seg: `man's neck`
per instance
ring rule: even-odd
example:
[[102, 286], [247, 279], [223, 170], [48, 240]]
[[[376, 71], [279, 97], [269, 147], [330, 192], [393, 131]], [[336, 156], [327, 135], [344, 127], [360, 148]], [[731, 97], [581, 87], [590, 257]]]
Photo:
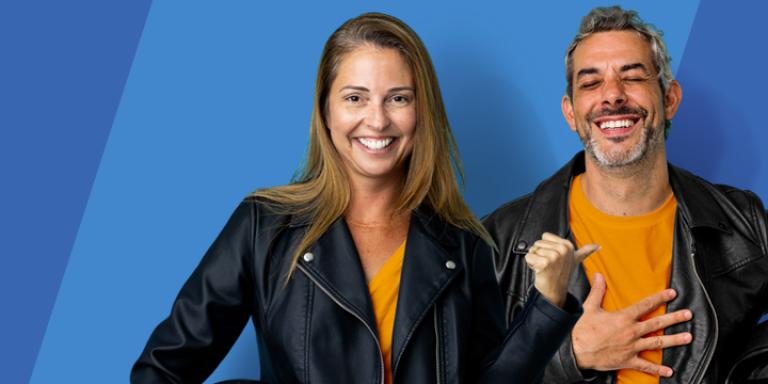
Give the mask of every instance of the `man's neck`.
[[587, 198], [594, 207], [607, 214], [617, 216], [636, 216], [646, 214], [661, 206], [673, 191], [669, 182], [668, 169], [665, 155], [663, 151], [643, 160], [639, 163], [619, 168], [607, 168], [597, 165], [589, 155], [585, 156], [586, 170], [582, 178], [581, 186]]

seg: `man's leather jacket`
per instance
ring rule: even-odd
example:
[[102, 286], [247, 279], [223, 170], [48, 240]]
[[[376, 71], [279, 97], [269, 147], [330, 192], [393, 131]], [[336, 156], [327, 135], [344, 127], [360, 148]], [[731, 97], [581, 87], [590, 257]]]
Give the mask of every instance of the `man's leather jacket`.
[[[264, 202], [249, 197], [236, 211], [180, 292], [169, 317], [156, 328], [130, 375], [133, 383], [202, 382], [218, 365], [251, 317], [257, 331], [262, 381], [269, 383], [383, 383], [383, 365], [377, 335], [376, 323], [365, 279], [355, 246], [344, 220], [338, 220], [301, 258], [290, 280], [285, 282], [294, 248], [307, 229], [308, 220], [279, 214], [267, 208]], [[528, 383], [541, 373], [580, 315], [581, 308], [571, 296], [564, 311], [548, 303], [534, 288], [527, 297], [528, 304], [504, 337], [505, 326], [502, 297], [496, 281], [490, 247], [476, 236], [447, 224], [428, 209], [418, 209], [411, 217], [402, 273], [391, 348], [394, 383], [452, 383], [481, 382]]]
[[[760, 201], [753, 193], [721, 185], [713, 185], [686, 171], [669, 165], [669, 178], [677, 203], [670, 286], [678, 292], [678, 297], [667, 305], [668, 312], [688, 307], [693, 313], [693, 320], [666, 329], [665, 334], [692, 332], [693, 340], [690, 345], [664, 349], [663, 362], [674, 370], [673, 378], [660, 379], [660, 383], [740, 383], [759, 378], [768, 379], [768, 322], [757, 323], [768, 307], [768, 262], [766, 214]], [[584, 155], [582, 151], [552, 177], [542, 182], [534, 192], [500, 207], [483, 221], [497, 243], [500, 253], [496, 257], [497, 276], [506, 294], [508, 318], [514, 320], [526, 302], [526, 293], [534, 280], [523, 259], [528, 249], [546, 231], [571, 239], [568, 214], [568, 199], [571, 181], [574, 175], [584, 172]], [[568, 337], [547, 368], [543, 381], [549, 383], [570, 383], [587, 381], [602, 383], [613, 382], [615, 374], [611, 373], [579, 370], [576, 365], [571, 342]], [[583, 267], [572, 275], [569, 292], [583, 301], [590, 288]]]

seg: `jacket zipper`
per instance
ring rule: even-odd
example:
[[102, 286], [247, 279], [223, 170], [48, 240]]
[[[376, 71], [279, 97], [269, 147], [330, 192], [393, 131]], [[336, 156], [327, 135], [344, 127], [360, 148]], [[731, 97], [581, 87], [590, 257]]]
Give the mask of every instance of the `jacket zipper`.
[[335, 297], [307, 271], [301, 264], [297, 264], [297, 268], [300, 270], [334, 302], [347, 312], [359, 320], [366, 327], [376, 343], [381, 370], [380, 368], [380, 383], [384, 384], [384, 363], [380, 343], [376, 334], [366, 321], [348, 307], [342, 303]]
[[701, 382], [706, 371], [706, 367], [708, 367], [711, 361], [714, 351], [716, 347], [719, 335], [719, 325], [716, 313], [714, 309], [714, 306], [698, 272], [694, 258], [696, 253], [695, 248], [691, 241], [690, 234], [688, 234], [690, 247], [691, 251], [690, 255], [693, 268], [694, 275], [697, 281], [702, 288], [710, 310], [713, 315], [715, 326], [714, 338], [710, 348], [705, 357], [704, 364], [699, 365], [699, 371], [694, 377], [693, 383], [699, 383]]
[[436, 383], [440, 384], [444, 381], [442, 381], [440, 356], [441, 352], [441, 346], [440, 342], [441, 338], [439, 329], [438, 308], [435, 304], [434, 313], [434, 324], [436, 345], [435, 349], [436, 369]]

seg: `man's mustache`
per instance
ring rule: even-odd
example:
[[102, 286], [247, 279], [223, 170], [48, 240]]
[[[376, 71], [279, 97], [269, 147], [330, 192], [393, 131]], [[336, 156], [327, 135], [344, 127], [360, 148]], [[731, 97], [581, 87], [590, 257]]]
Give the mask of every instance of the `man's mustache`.
[[641, 108], [634, 108], [627, 106], [623, 106], [618, 108], [614, 109], [605, 108], [599, 111], [592, 112], [587, 115], [586, 118], [590, 123], [595, 119], [606, 116], [619, 115], [626, 115], [630, 114], [639, 115], [643, 118], [647, 117], [648, 113], [645, 109]]

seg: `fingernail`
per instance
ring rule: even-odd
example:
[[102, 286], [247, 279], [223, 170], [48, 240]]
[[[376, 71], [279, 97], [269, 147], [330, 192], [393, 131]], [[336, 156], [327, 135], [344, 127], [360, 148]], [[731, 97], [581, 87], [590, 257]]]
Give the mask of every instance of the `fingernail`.
[[692, 341], [692, 334], [688, 333], [687, 333], [683, 335], [683, 338], [684, 342], [689, 343]]
[[670, 299], [676, 297], [677, 292], [673, 289], [669, 289], [668, 291], [667, 289], [667, 295]]
[[667, 367], [668, 368], [664, 369], [664, 376], [667, 377], [671, 377], [673, 373], [673, 371], [672, 369]]
[[692, 312], [690, 310], [686, 310], [683, 314], [683, 315], [686, 320], [690, 320], [692, 317]]

